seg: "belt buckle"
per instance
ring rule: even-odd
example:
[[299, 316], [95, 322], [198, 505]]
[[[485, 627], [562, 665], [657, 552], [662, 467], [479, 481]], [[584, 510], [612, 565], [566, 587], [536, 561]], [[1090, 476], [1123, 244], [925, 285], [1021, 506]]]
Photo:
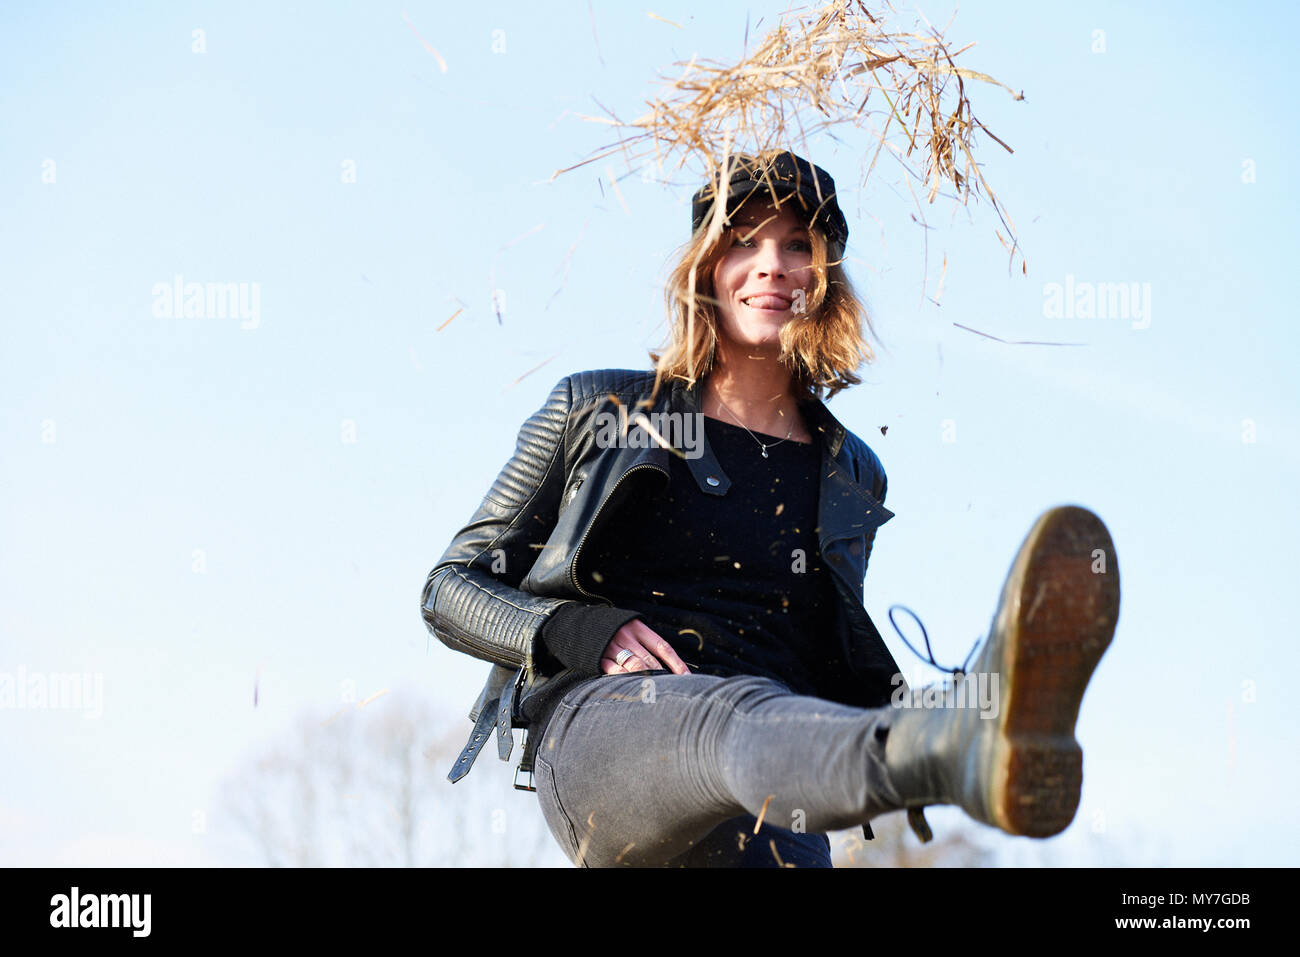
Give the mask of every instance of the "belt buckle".
[[[531, 770], [524, 772], [522, 767], [517, 767], [515, 771], [514, 780], [514, 788], [518, 790], [529, 791], [535, 792], [537, 790], [535, 786], [535, 773]], [[520, 785], [519, 778], [521, 772], [525, 773], [529, 776], [527, 783]]]

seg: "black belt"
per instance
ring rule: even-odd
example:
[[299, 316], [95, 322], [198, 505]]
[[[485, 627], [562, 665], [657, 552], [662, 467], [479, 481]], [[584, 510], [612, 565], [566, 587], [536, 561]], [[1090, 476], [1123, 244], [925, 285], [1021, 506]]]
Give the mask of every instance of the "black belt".
[[[448, 775], [448, 780], [455, 784], [469, 772], [495, 726], [499, 758], [503, 761], [509, 760], [513, 747], [513, 707], [519, 683], [523, 676], [522, 668], [504, 686], [497, 696], [485, 701], [480, 705], [471, 734]], [[515, 789], [536, 791], [532, 783], [534, 744], [530, 733], [526, 731], [523, 757], [515, 775]], [[520, 785], [519, 780], [520, 773], [528, 773], [530, 782]]]

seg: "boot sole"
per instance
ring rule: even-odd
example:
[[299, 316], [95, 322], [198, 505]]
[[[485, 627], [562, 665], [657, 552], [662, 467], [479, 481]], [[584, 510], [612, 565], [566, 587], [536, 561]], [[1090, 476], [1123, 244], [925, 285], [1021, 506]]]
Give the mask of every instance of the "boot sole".
[[1094, 669], [1112, 640], [1119, 612], [1119, 577], [1114, 545], [1104, 523], [1093, 513], [1075, 505], [1045, 511], [1028, 533], [1010, 573], [1000, 615], [1007, 615], [1001, 680], [1005, 682], [1003, 724], [994, 758], [993, 792], [989, 805], [1003, 830], [1024, 836], [1047, 837], [1064, 831], [1076, 814], [1082, 786], [1082, 749], [1073, 735], [1081, 701]]

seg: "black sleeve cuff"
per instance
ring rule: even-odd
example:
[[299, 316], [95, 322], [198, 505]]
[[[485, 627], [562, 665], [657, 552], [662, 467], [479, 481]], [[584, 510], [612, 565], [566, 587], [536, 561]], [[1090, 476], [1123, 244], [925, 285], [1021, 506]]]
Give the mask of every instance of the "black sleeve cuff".
[[640, 615], [636, 611], [601, 605], [594, 606], [575, 601], [560, 608], [549, 617], [543, 627], [541, 636], [546, 649], [566, 667], [583, 674], [597, 675], [602, 673], [600, 662], [603, 651], [620, 628]]

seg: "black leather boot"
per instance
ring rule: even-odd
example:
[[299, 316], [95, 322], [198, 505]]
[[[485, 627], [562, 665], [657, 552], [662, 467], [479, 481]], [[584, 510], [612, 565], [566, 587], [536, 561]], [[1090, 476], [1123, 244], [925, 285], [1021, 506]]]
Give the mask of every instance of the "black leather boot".
[[[985, 646], [969, 670], [948, 686], [947, 707], [899, 707], [886, 738], [886, 770], [908, 809], [934, 804], [957, 804], [974, 818], [1012, 834], [1045, 837], [1059, 833], [1072, 822], [1079, 802], [1082, 779], [1082, 751], [1073, 734], [1080, 703], [1094, 668], [1111, 641], [1119, 610], [1119, 575], [1114, 547], [1105, 525], [1090, 510], [1065, 505], [1045, 512], [1035, 522], [1012, 564]], [[904, 703], [914, 703], [923, 690], [907, 696]]]

